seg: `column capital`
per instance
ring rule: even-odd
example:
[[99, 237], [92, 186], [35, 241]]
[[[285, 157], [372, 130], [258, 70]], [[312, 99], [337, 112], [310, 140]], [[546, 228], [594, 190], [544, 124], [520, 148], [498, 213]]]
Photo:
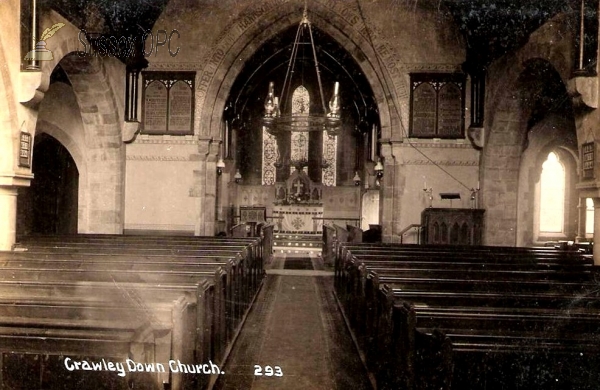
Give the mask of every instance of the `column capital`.
[[0, 187], [29, 187], [32, 179], [33, 181], [34, 176], [31, 172], [0, 172]]

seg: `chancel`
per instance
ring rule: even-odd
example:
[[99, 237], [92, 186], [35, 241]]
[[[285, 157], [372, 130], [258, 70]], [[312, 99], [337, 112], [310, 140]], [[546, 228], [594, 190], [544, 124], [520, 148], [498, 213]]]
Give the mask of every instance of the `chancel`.
[[599, 0], [414, 1], [246, 0], [1, 0], [0, 5], [0, 359], [0, 388], [14, 389], [332, 389], [600, 389], [600, 354], [598, 292], [600, 201], [596, 139], [600, 139], [598, 62]]

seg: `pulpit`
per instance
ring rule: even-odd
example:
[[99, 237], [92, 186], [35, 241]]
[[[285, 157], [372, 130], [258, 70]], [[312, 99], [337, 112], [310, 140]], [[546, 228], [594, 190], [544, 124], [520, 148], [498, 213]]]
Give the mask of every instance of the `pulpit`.
[[426, 244], [467, 245], [482, 245], [482, 238], [484, 223], [484, 214], [485, 210], [481, 209], [436, 208], [427, 208], [422, 212], [421, 219], [421, 243]]

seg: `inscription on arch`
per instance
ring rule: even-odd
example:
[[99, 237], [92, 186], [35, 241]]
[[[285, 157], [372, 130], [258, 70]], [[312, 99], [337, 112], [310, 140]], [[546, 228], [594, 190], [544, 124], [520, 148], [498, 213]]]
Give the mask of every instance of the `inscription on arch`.
[[[378, 29], [371, 24], [367, 32], [368, 21], [364, 23], [355, 5], [337, 0], [318, 0], [319, 10], [329, 13], [329, 19], [340, 19], [348, 25], [366, 41], [372, 41], [375, 49], [379, 56], [382, 64], [390, 76], [396, 94], [399, 100], [408, 99], [409, 95], [406, 85], [399, 55]], [[204, 68], [199, 74], [196, 85], [196, 108], [200, 113], [203, 109], [208, 90], [215, 76], [218, 69], [230, 48], [262, 18], [271, 11], [281, 8], [281, 5], [292, 2], [290, 0], [268, 0], [263, 3], [247, 7], [238, 18], [226, 27], [221, 35], [217, 40], [216, 47], [204, 60]]]

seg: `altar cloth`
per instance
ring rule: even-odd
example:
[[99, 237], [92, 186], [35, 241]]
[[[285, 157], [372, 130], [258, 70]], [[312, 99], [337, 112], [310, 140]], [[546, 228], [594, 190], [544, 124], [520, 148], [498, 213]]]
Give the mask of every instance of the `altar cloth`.
[[315, 233], [322, 232], [323, 220], [323, 206], [311, 205], [276, 205], [273, 209], [273, 215], [276, 222], [277, 231], [295, 233]]

